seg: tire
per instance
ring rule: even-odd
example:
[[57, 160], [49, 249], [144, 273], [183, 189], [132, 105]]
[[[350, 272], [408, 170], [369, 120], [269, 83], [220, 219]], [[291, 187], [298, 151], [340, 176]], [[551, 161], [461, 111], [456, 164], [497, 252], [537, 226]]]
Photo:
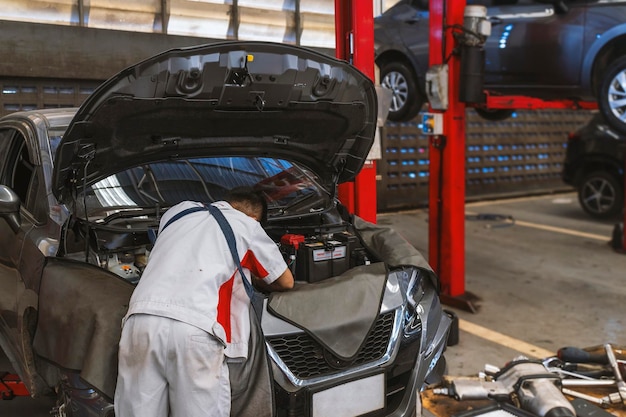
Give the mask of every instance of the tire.
[[388, 115], [388, 120], [395, 121], [408, 121], [416, 117], [425, 102], [425, 97], [417, 85], [416, 77], [411, 69], [405, 64], [401, 62], [388, 62], [381, 66], [380, 73], [381, 85], [392, 91], [392, 100]]
[[609, 173], [601, 171], [598, 171], [587, 174], [582, 180], [578, 188], [578, 196], [579, 202], [584, 211], [591, 216], [598, 219], [605, 219], [614, 217], [618, 215], [624, 207], [624, 187], [619, 180]]
[[481, 117], [486, 120], [493, 121], [501, 121], [509, 118], [514, 112], [514, 110], [508, 109], [495, 109], [475, 108], [476, 113]]
[[605, 74], [599, 91], [597, 95], [598, 99], [598, 105], [600, 110], [609, 124], [621, 133], [626, 134], [626, 56], [617, 59], [609, 65]]
[[459, 342], [459, 320], [457, 314], [452, 311], [444, 309], [444, 313], [449, 316], [452, 321], [449, 332], [446, 346], [456, 346]]

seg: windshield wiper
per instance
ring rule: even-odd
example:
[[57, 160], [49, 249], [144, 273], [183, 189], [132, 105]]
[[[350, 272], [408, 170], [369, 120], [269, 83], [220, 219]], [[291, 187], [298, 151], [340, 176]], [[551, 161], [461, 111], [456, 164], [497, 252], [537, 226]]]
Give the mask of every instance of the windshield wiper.
[[[291, 209], [297, 206], [300, 206], [304, 202], [316, 196], [321, 198], [321, 195], [317, 193], [312, 192], [305, 195], [299, 197], [285, 205], [277, 209], [277, 214], [271, 217], [276, 217], [285, 215]], [[323, 211], [326, 207], [315, 208], [313, 207], [309, 209], [310, 213]]]

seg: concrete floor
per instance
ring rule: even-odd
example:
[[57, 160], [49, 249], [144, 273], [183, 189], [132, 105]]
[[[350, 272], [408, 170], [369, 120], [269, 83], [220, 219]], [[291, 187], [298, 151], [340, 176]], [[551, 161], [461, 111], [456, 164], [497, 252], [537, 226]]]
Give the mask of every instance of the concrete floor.
[[[608, 244], [615, 221], [598, 221], [590, 218], [580, 209], [574, 192], [528, 198], [471, 203], [467, 205], [465, 290], [481, 298], [476, 304], [478, 312], [474, 313], [446, 306], [460, 317], [460, 342], [446, 350], [449, 376], [476, 375], [487, 363], [500, 367], [521, 354], [533, 359], [550, 356], [562, 346], [590, 347], [607, 343], [626, 346], [626, 255], [616, 253]], [[379, 224], [394, 226], [427, 257], [428, 253], [428, 213], [426, 209], [398, 213], [383, 213], [378, 216]], [[4, 417], [47, 416], [51, 401], [21, 398], [11, 401], [0, 401], [0, 415]], [[474, 220], [475, 214], [492, 214], [511, 217], [515, 222]], [[0, 357], [0, 371], [7, 361]]]
[[[474, 375], [488, 363], [500, 367], [520, 354], [534, 359], [551, 356], [560, 348], [566, 346], [590, 347], [607, 343], [626, 345], [626, 255], [615, 252], [608, 244], [616, 220], [602, 221], [591, 219], [580, 209], [575, 192], [538, 197], [470, 203], [466, 205], [466, 261], [465, 290], [479, 297], [477, 314], [450, 307], [460, 318], [460, 344], [447, 348], [448, 375]], [[408, 212], [378, 215], [378, 223], [395, 227], [427, 257], [428, 251], [428, 210], [417, 210]], [[476, 214], [492, 214], [512, 217], [513, 222], [474, 220]]]

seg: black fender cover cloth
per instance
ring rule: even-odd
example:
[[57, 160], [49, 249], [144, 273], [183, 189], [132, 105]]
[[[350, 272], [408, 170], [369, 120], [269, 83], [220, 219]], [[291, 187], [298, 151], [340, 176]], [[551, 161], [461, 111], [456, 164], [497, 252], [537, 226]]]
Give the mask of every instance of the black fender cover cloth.
[[297, 284], [293, 291], [272, 294], [268, 303], [268, 311], [302, 329], [340, 359], [350, 360], [356, 356], [365, 341], [379, 314], [386, 283], [388, 267], [416, 266], [429, 273], [429, 277], [437, 289], [437, 278], [422, 254], [402, 236], [391, 228], [374, 224], [354, 216], [353, 221], [357, 233], [363, 243], [379, 262], [354, 268], [337, 277], [311, 284]]
[[113, 398], [117, 379], [118, 345], [121, 333], [121, 321], [126, 313], [134, 286], [121, 278], [97, 267], [83, 263], [49, 258], [44, 270], [39, 297], [39, 317], [33, 344], [34, 352], [41, 357], [67, 370], [80, 371], [80, 377], [110, 399]]

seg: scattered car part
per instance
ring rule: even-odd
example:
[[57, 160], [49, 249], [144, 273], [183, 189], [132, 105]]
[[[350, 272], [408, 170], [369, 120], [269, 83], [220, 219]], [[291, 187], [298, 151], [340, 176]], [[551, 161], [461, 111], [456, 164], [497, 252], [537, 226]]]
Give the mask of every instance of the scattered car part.
[[496, 372], [491, 380], [460, 378], [453, 379], [450, 384], [450, 388], [446, 390], [438, 390], [439, 393], [451, 395], [460, 400], [493, 399], [497, 401], [509, 401], [513, 395], [518, 399], [521, 408], [541, 417], [575, 417], [575, 411], [561, 391], [560, 378], [547, 370], [541, 362], [528, 360], [524, 357], [518, 357]]
[[614, 353], [611, 344], [605, 344], [604, 347], [606, 351], [606, 355], [609, 363], [614, 373], [615, 382], [617, 386], [619, 396], [621, 397], [622, 403], [626, 404], [626, 383], [623, 378]]

